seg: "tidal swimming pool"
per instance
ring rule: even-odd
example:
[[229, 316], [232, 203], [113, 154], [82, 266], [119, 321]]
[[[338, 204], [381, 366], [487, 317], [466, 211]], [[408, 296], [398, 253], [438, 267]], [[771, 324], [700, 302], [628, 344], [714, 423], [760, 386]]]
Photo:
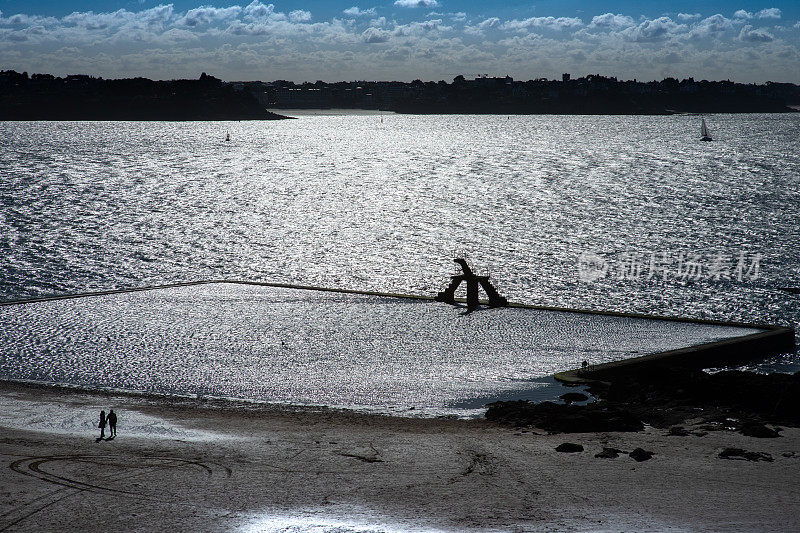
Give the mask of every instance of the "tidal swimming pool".
[[618, 360], [759, 332], [748, 328], [513, 307], [466, 312], [466, 308], [419, 299], [233, 283], [213, 283], [0, 306], [0, 378], [165, 394], [227, 397], [282, 404], [326, 406], [418, 416], [473, 416], [481, 412], [479, 399], [527, 397], [546, 385], [548, 375], [578, 366]]

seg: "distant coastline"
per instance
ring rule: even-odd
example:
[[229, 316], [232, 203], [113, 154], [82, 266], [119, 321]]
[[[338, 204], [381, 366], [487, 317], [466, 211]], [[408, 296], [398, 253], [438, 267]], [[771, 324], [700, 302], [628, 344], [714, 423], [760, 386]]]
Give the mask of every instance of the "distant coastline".
[[291, 118], [266, 110], [250, 92], [239, 91], [218, 79], [204, 74], [197, 80], [154, 81], [142, 78], [107, 80], [80, 75], [60, 78], [45, 74], [35, 74], [30, 76], [12, 71], [0, 72], [0, 121], [27, 121], [46, 120], [69, 121], [205, 121], [228, 120], [277, 120]]
[[349, 110], [383, 111], [407, 114], [565, 115], [665, 115], [693, 113], [791, 113], [800, 111], [800, 86], [788, 83], [743, 84], [733, 82], [667, 78], [661, 81], [639, 82], [594, 75], [573, 79], [565, 73], [561, 80], [536, 79], [522, 82], [509, 77], [499, 78], [479, 77], [470, 81], [459, 75], [450, 83], [444, 82], [321, 82], [297, 84], [283, 80], [271, 81], [226, 82], [203, 73], [199, 79], [158, 81], [141, 78], [107, 80], [84, 75], [72, 75], [61, 78], [48, 74], [32, 74], [0, 70], [0, 120], [127, 120], [160, 121], [273, 120], [290, 118], [266, 109]]
[[730, 81], [716, 81], [666, 78], [660, 81], [621, 80], [596, 74], [578, 78], [564, 74], [561, 80], [538, 79], [522, 81], [507, 77], [478, 77], [470, 80], [458, 75], [451, 83], [416, 80], [410, 83], [391, 81], [321, 82], [297, 84], [283, 80], [268, 82], [231, 82], [238, 88], [249, 91], [271, 109], [369, 109], [414, 114], [486, 114], [509, 115], [514, 114], [601, 115], [665, 115], [685, 113], [783, 113], [796, 112], [800, 103], [800, 86], [789, 83], [742, 84]]

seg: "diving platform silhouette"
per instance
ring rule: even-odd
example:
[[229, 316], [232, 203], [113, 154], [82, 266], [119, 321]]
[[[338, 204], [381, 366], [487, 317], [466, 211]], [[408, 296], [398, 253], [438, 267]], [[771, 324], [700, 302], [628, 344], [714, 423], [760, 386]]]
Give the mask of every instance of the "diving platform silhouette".
[[455, 292], [463, 281], [467, 283], [467, 308], [475, 308], [479, 306], [479, 286], [483, 288], [488, 298], [489, 307], [504, 307], [508, 306], [508, 301], [505, 297], [501, 296], [489, 280], [489, 276], [479, 276], [472, 272], [465, 259], [461, 258], [457, 258], [453, 260], [462, 267], [462, 274], [452, 276], [452, 280], [449, 286], [443, 291], [439, 292], [435, 298], [436, 301], [452, 304], [456, 303], [455, 296]]

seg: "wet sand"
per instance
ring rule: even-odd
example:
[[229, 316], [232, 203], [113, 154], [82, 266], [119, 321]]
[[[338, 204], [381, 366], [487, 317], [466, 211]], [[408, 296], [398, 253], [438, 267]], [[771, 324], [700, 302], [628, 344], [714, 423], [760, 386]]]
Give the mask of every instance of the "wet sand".
[[[650, 428], [638, 433], [547, 435], [540, 431], [506, 428], [481, 420], [395, 418], [328, 410], [300, 410], [254, 405], [109, 395], [0, 383], [0, 502], [0, 531], [74, 531], [103, 529], [133, 531], [610, 531], [635, 530], [800, 531], [800, 428], [785, 428], [780, 439], [759, 439], [728, 431], [712, 431], [703, 436], [665, 436], [666, 430]], [[118, 438], [96, 443], [98, 411], [110, 408], [119, 413]], [[718, 453], [728, 446], [771, 454], [773, 463], [720, 459]], [[656, 453], [650, 461], [638, 462], [624, 454], [615, 459], [594, 458], [606, 446], [628, 451], [638, 447]], [[583, 453], [560, 453], [554, 449], [564, 441], [584, 445]]]

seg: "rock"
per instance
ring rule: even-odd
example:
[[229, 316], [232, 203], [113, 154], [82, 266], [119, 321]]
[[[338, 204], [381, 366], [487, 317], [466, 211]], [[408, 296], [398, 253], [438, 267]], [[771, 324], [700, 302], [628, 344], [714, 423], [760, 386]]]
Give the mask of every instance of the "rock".
[[486, 419], [500, 423], [517, 426], [532, 426], [555, 433], [605, 432], [624, 431], [641, 431], [644, 427], [640, 420], [627, 411], [622, 409], [594, 404], [582, 405], [568, 405], [545, 402], [537, 404], [527, 401], [508, 401], [489, 404], [485, 415]]
[[595, 458], [617, 458], [622, 451], [618, 449], [612, 448], [608, 448], [604, 447], [602, 452], [595, 455]]
[[585, 450], [582, 445], [577, 444], [573, 443], [565, 442], [556, 447], [556, 451], [560, 452], [569, 453], [581, 452]]
[[[772, 424], [800, 427], [800, 402], [796, 401], [800, 394], [800, 371], [793, 374], [775, 373], [771, 374], [737, 371], [724, 371], [709, 375], [699, 370], [676, 367], [669, 368], [657, 366], [641, 368], [595, 376], [594, 377], [611, 383], [607, 388], [590, 388], [590, 392], [612, 403], [623, 404], [641, 419], [652, 425], [658, 425], [663, 415], [689, 408], [702, 408], [706, 416], [711, 411], [734, 413], [751, 413]], [[679, 425], [679, 421], [667, 425]], [[692, 415], [691, 411], [687, 410], [686, 415]], [[657, 411], [664, 407], [662, 414]]]
[[[496, 402], [487, 406], [486, 419], [507, 425], [536, 427], [554, 433], [641, 431], [644, 423], [669, 431], [668, 435], [685, 435], [681, 429], [667, 429], [692, 424], [692, 435], [699, 431], [740, 430], [746, 435], [762, 438], [778, 437], [774, 425], [800, 427], [800, 372], [789, 374], [776, 373], [767, 375], [738, 371], [724, 371], [709, 375], [698, 369], [654, 365], [639, 365], [612, 370], [594, 369], [586, 373], [596, 380], [587, 389], [599, 401], [584, 405], [572, 404], [579, 399], [571, 393], [561, 397], [567, 404], [548, 402], [537, 404], [527, 401]], [[744, 426], [738, 419], [757, 420], [758, 424]]]
[[688, 436], [690, 433], [684, 427], [680, 426], [674, 426], [669, 429], [667, 436]]
[[573, 392], [562, 394], [559, 398], [563, 400], [565, 403], [570, 404], [574, 402], [579, 402], [588, 400], [588, 396], [584, 394], [580, 393]]
[[772, 462], [774, 460], [770, 454], [761, 452], [749, 452], [739, 448], [726, 448], [717, 455], [721, 458], [726, 459], [740, 459], [750, 461], [761, 461]]
[[759, 438], [775, 438], [780, 436], [777, 430], [771, 429], [761, 423], [753, 422], [746, 422], [740, 427], [739, 432], [744, 435]]
[[651, 459], [654, 454], [653, 452], [643, 450], [642, 448], [637, 448], [630, 452], [629, 456], [638, 462], [645, 461]]

